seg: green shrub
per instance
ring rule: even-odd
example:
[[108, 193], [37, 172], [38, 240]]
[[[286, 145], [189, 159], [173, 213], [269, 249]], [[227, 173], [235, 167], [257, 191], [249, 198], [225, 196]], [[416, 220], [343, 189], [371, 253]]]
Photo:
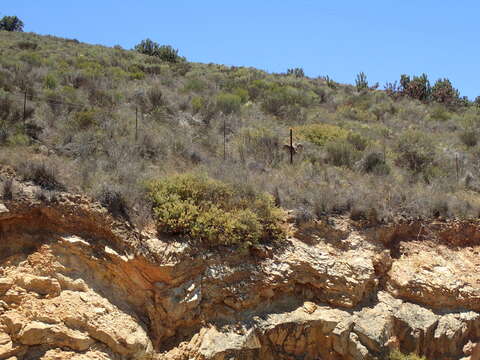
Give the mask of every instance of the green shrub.
[[178, 54], [178, 50], [169, 45], [161, 45], [149, 39], [145, 39], [135, 46], [134, 49], [139, 52], [143, 54], [151, 56], [155, 56], [159, 58], [164, 61], [175, 63], [181, 61], [182, 59]]
[[223, 112], [224, 114], [228, 114], [237, 113], [240, 111], [242, 101], [240, 97], [237, 95], [229, 93], [220, 93], [216, 98], [216, 102], [217, 110]]
[[430, 112], [430, 118], [434, 120], [441, 121], [445, 121], [451, 118], [451, 114], [443, 105], [437, 104], [438, 105], [434, 106]]
[[297, 133], [300, 137], [305, 139], [319, 146], [323, 146], [329, 141], [346, 139], [350, 133], [348, 131], [339, 127], [335, 125], [325, 124], [311, 124], [298, 127], [294, 129], [294, 134]]
[[173, 63], [179, 62], [181, 59], [179, 55], [178, 54], [178, 49], [174, 49], [172, 46], [168, 45], [163, 45], [158, 48], [156, 56], [158, 56], [161, 60]]
[[457, 105], [459, 102], [460, 95], [457, 89], [453, 87], [449, 79], [445, 78], [446, 79], [438, 79], [434, 85], [431, 90], [431, 94], [432, 100], [436, 101], [436, 102], [444, 104], [451, 107]]
[[426, 74], [422, 74], [421, 76], [413, 76], [412, 80], [409, 75], [401, 75], [400, 81], [402, 94], [421, 101], [426, 101], [430, 99], [431, 93], [431, 88], [430, 83]]
[[473, 147], [477, 145], [478, 141], [478, 132], [473, 128], [469, 127], [462, 130], [459, 135], [460, 140], [467, 146], [469, 147]]
[[97, 111], [92, 109], [93, 110], [88, 110], [76, 112], [74, 115], [74, 126], [78, 129], [84, 130], [96, 125], [97, 121], [96, 120]]
[[130, 72], [129, 74], [129, 78], [132, 80], [143, 80], [145, 77], [145, 73], [141, 71], [137, 71], [135, 72]]
[[350, 132], [347, 137], [347, 141], [353, 145], [358, 151], [364, 151], [366, 148], [368, 144], [368, 139], [359, 134]]
[[325, 147], [327, 154], [327, 161], [335, 166], [339, 166], [352, 167], [355, 162], [359, 160], [360, 156], [360, 152], [356, 150], [354, 146], [346, 140], [342, 139], [343, 140], [331, 140], [326, 143]]
[[150, 183], [149, 189], [153, 204], [155, 218], [160, 231], [175, 235], [182, 235], [214, 245], [243, 244], [256, 243], [262, 240], [275, 240], [281, 238], [283, 234], [281, 225], [282, 211], [274, 206], [274, 201], [272, 197], [266, 194], [256, 194], [246, 189], [236, 186], [229, 185], [202, 175], [188, 174], [181, 174]]
[[390, 354], [389, 359], [392, 360], [426, 360], [426, 358], [425, 357], [421, 357], [415, 354], [407, 354], [409, 355], [404, 354], [397, 350], [395, 350]]
[[47, 74], [44, 79], [44, 86], [49, 89], [53, 90], [57, 87], [58, 83], [57, 78], [52, 74]]
[[265, 90], [263, 94], [262, 107], [264, 111], [273, 115], [281, 116], [285, 108], [291, 106], [298, 105], [302, 107], [307, 107], [312, 103], [317, 95], [313, 93], [305, 92], [291, 86], [281, 86], [276, 84]]
[[235, 88], [233, 92], [234, 94], [240, 97], [242, 103], [246, 103], [249, 99], [249, 94], [247, 90], [243, 88]]
[[151, 56], [155, 56], [158, 49], [160, 45], [152, 40], [147, 38], [147, 39], [141, 41], [139, 44], [135, 45], [134, 49], [138, 52], [147, 55]]
[[357, 90], [359, 91], [363, 90], [368, 89], [368, 83], [366, 74], [364, 72], [360, 72], [357, 76], [355, 82]]
[[30, 52], [23, 52], [20, 56], [20, 60], [21, 60], [33, 66], [40, 66], [42, 63], [42, 59], [40, 55], [36, 53], [32, 52], [28, 51]]
[[243, 128], [237, 136], [236, 141], [238, 152], [241, 160], [245, 162], [248, 157], [253, 157], [257, 160], [270, 166], [277, 162], [282, 158], [284, 153], [280, 147], [281, 141], [278, 134], [272, 128], [256, 126], [256, 127]]
[[17, 47], [22, 50], [35, 50], [38, 48], [38, 44], [36, 42], [28, 41], [20, 41], [17, 43]]
[[17, 146], [21, 146], [28, 145], [30, 141], [30, 140], [27, 135], [20, 133], [18, 133], [13, 135], [8, 138], [8, 144], [10, 145]]
[[397, 144], [397, 150], [399, 154], [398, 160], [400, 165], [418, 173], [424, 170], [433, 162], [435, 151], [432, 139], [427, 134], [412, 130], [406, 130], [399, 138]]
[[205, 102], [203, 98], [199, 96], [195, 96], [197, 97], [192, 98], [191, 102], [192, 108], [193, 113], [196, 114], [202, 111], [202, 110], [205, 106]]
[[298, 78], [302, 78], [305, 77], [304, 71], [303, 68], [297, 68], [299, 67], [295, 68], [287, 69], [287, 75], [292, 75]]
[[11, 32], [23, 32], [24, 23], [16, 16], [4, 16], [0, 21], [0, 30], [10, 31]]
[[202, 80], [198, 79], [189, 79], [186, 83], [184, 89], [186, 91], [190, 91], [199, 92], [206, 88], [206, 83]]
[[19, 171], [23, 176], [24, 179], [32, 182], [47, 190], [55, 190], [64, 191], [65, 187], [58, 178], [58, 170], [55, 164], [51, 163], [44, 163], [46, 162], [39, 163], [34, 161], [30, 161], [20, 165]]
[[149, 88], [147, 92], [147, 96], [150, 104], [151, 106], [151, 110], [153, 110], [157, 109], [163, 105], [164, 105], [163, 94], [161, 88], [158, 86], [154, 86], [150, 88]]
[[390, 172], [390, 168], [385, 162], [384, 155], [378, 152], [373, 151], [366, 154], [362, 160], [361, 165], [361, 170], [367, 173], [372, 173], [376, 175], [388, 175]]

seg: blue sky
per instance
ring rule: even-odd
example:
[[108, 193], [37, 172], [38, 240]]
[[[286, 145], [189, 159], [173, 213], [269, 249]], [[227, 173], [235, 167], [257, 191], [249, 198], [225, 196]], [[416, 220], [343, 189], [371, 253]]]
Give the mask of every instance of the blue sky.
[[139, 0], [135, 1], [91, 0], [21, 0], [9, 1], [3, 0], [0, 6], [0, 15], [18, 15], [25, 23], [25, 31], [79, 39], [83, 42], [110, 45], [120, 44], [125, 48], [130, 48], [143, 39], [148, 37], [162, 44], [171, 44], [191, 61], [252, 66], [272, 72], [282, 72], [291, 67], [302, 67], [309, 76], [328, 75], [335, 80], [344, 83], [353, 83], [357, 72], [364, 71], [371, 83], [397, 80], [402, 73], [415, 74], [427, 73], [432, 82], [440, 77], [448, 77], [463, 95], [473, 98], [480, 94], [480, 74], [479, 70], [480, 48], [477, 43], [480, 36], [480, 2], [467, 0], [463, 1], [422, 0], [370, 1], [256, 0], [231, 1], [223, 0], [173, 0], [169, 1]]

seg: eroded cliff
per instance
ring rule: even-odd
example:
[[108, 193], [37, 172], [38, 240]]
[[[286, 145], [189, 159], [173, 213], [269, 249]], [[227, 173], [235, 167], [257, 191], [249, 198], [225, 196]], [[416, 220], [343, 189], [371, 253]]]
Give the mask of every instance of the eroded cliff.
[[[129, 225], [115, 220], [99, 205], [82, 196], [60, 193], [39, 196], [35, 186], [17, 181], [15, 198], [0, 205], [0, 359], [163, 359], [167, 360], [280, 359], [385, 359], [393, 349], [425, 355], [430, 359], [478, 359], [480, 332], [480, 225], [475, 222], [414, 222], [386, 225], [356, 222], [341, 217], [305, 224], [299, 228], [291, 225], [289, 238], [278, 244], [251, 247], [247, 252], [224, 248], [210, 249], [183, 239], [164, 238], [148, 232], [140, 233]], [[14, 174], [4, 173], [4, 177], [14, 178]]]

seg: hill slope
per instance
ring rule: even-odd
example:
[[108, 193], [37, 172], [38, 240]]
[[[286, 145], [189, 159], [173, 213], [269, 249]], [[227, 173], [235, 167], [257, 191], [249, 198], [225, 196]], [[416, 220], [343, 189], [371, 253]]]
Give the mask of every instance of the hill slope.
[[[258, 191], [266, 191], [274, 195], [279, 206], [295, 210], [299, 221], [333, 213], [351, 213], [355, 216], [389, 220], [399, 216], [410, 217], [477, 217], [479, 212], [478, 193], [479, 189], [478, 144], [479, 109], [474, 105], [450, 107], [432, 102], [424, 103], [405, 96], [389, 96], [385, 91], [369, 89], [358, 90], [353, 86], [338, 84], [328, 78], [311, 79], [293, 74], [269, 74], [255, 69], [183, 62], [171, 63], [132, 51], [84, 44], [71, 40], [33, 34], [0, 32], [0, 125], [1, 161], [15, 166], [24, 177], [38, 182], [48, 189], [60, 188], [89, 193], [109, 204], [112, 209], [140, 223], [144, 222], [149, 206], [145, 203], [144, 182], [176, 172], [199, 171], [226, 182], [248, 184]], [[289, 128], [293, 128], [294, 141], [304, 145], [289, 163]], [[25, 113], [23, 108], [25, 94], [27, 99]]]

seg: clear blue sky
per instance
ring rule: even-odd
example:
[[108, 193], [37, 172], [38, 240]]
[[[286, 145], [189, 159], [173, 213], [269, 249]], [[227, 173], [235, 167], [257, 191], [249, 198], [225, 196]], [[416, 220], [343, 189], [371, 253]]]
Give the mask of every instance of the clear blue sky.
[[480, 94], [480, 45], [480, 2], [471, 0], [449, 1], [435, 0], [363, 0], [326, 1], [300, 0], [245, 0], [241, 1], [215, 0], [139, 0], [135, 1], [107, 0], [3, 0], [0, 6], [0, 15], [18, 15], [25, 23], [25, 31], [78, 39], [83, 42], [108, 45], [120, 44], [125, 48], [130, 48], [141, 40], [148, 37], [162, 44], [171, 44], [191, 61], [252, 66], [272, 72], [282, 72], [291, 67], [303, 67], [308, 76], [328, 75], [338, 82], [353, 83], [357, 72], [364, 71], [371, 83], [397, 80], [402, 73], [413, 74], [427, 73], [431, 81], [447, 76], [462, 93], [472, 98]]

